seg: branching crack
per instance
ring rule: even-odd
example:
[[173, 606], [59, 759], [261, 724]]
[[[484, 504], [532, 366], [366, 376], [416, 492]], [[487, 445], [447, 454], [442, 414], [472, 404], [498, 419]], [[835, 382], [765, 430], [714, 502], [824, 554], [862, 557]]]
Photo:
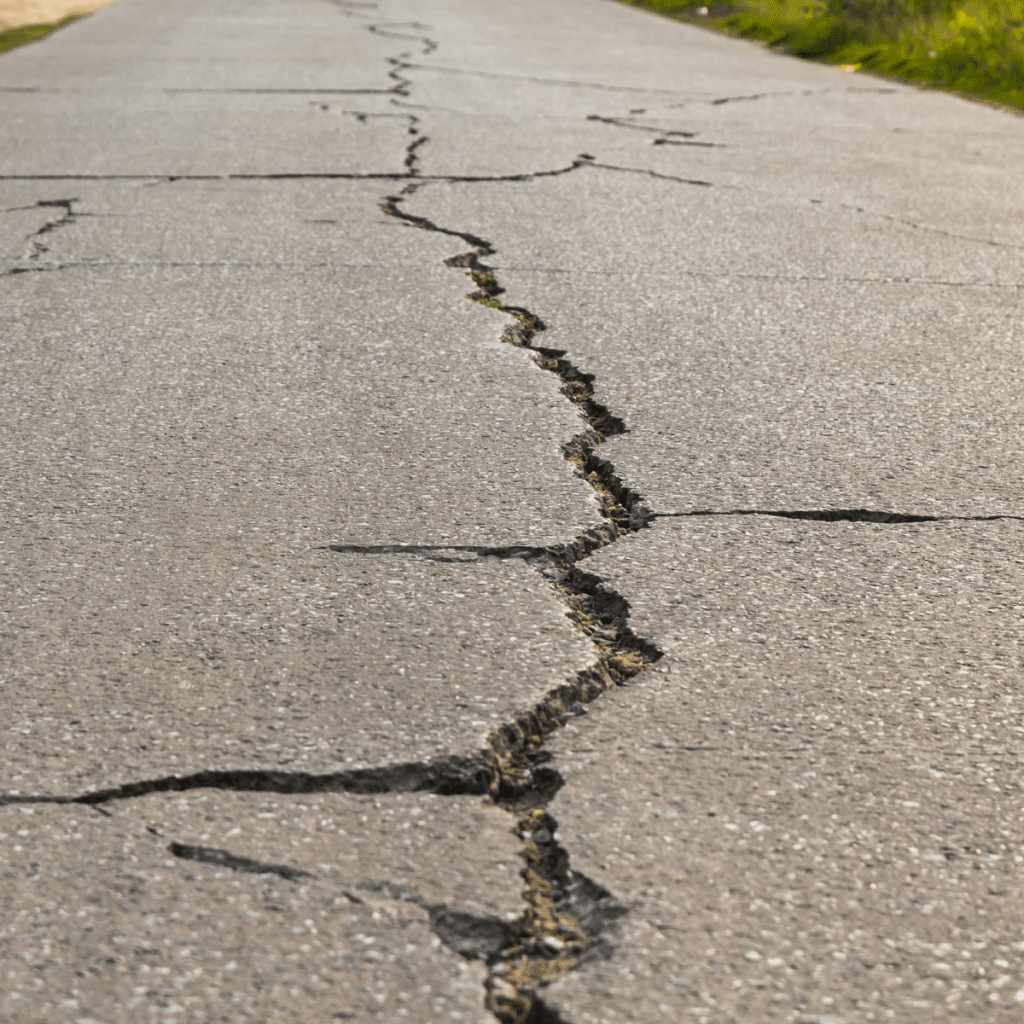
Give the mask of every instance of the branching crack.
[[[40, 200], [28, 208], [53, 208], [60, 211], [36, 231], [27, 237], [28, 248], [22, 258], [30, 263], [39, 260], [50, 248], [39, 239], [58, 228], [75, 222], [75, 214], [72, 208], [77, 199], [71, 199]], [[6, 273], [12, 275], [54, 268], [36, 264], [28, 266], [15, 266]]]
[[[492, 268], [480, 259], [495, 254], [495, 246], [479, 236], [443, 227], [400, 209], [403, 200], [420, 186], [411, 184], [401, 196], [386, 197], [382, 210], [414, 227], [457, 237], [469, 243], [473, 249], [445, 260], [447, 266], [464, 269], [475, 287], [467, 298], [505, 313], [512, 320], [501, 334], [503, 342], [527, 351], [537, 366], [559, 378], [562, 392], [576, 407], [584, 426], [561, 450], [595, 492], [606, 525], [579, 534], [572, 543], [555, 548], [510, 547], [506, 548], [387, 545], [388, 553], [412, 553], [426, 558], [450, 559], [460, 554], [524, 560], [544, 575], [567, 610], [568, 619], [596, 645], [597, 661], [548, 693], [540, 704], [500, 727], [487, 741], [498, 771], [498, 783], [491, 795], [498, 803], [518, 813], [525, 868], [527, 909], [518, 936], [504, 947], [488, 981], [488, 1005], [502, 1024], [527, 1024], [544, 1020], [546, 1012], [536, 994], [539, 987], [572, 970], [597, 943], [600, 932], [627, 910], [602, 886], [569, 869], [568, 855], [554, 839], [557, 824], [543, 808], [563, 785], [562, 776], [547, 764], [546, 739], [606, 690], [623, 684], [663, 655], [656, 645], [630, 630], [628, 600], [577, 565], [594, 551], [646, 526], [653, 514], [596, 451], [606, 438], [626, 432], [626, 424], [595, 397], [594, 377], [573, 364], [565, 351], [534, 344], [546, 325], [529, 309], [508, 305], [499, 298], [504, 292]], [[331, 545], [332, 550], [353, 552], [357, 546]]]
[[369, 31], [385, 38], [419, 42], [423, 44], [422, 55], [428, 55], [439, 47], [437, 42], [424, 36], [405, 34], [391, 30], [406, 28], [421, 32], [430, 30], [430, 26], [414, 22], [407, 23], [377, 24], [367, 26]]

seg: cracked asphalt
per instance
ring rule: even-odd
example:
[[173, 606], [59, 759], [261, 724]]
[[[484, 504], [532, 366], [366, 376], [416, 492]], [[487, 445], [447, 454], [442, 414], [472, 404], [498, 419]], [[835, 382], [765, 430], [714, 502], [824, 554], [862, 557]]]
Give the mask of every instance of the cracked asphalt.
[[124, 0], [0, 58], [0, 348], [0, 508], [0, 1018], [18, 1024], [382, 1021], [500, 1024], [1013, 1022], [1024, 1012], [1024, 745], [1022, 328], [1024, 120], [980, 104], [795, 60], [604, 0], [517, 1], [495, 7], [462, 0]]

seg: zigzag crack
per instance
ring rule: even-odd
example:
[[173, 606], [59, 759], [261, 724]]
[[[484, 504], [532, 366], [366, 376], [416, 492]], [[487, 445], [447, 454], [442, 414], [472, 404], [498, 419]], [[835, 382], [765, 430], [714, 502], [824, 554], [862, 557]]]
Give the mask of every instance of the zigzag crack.
[[[562, 392], [576, 407], [585, 427], [562, 447], [562, 453], [594, 490], [606, 525], [580, 534], [570, 544], [552, 548], [509, 547], [505, 548], [386, 545], [374, 548], [374, 553], [414, 553], [419, 557], [442, 559], [462, 552], [482, 558], [521, 558], [545, 576], [566, 608], [569, 620], [597, 646], [598, 660], [549, 693], [539, 705], [506, 724], [489, 737], [488, 745], [497, 760], [498, 784], [491, 797], [520, 816], [518, 827], [523, 843], [527, 908], [518, 937], [501, 950], [488, 979], [488, 1006], [502, 1024], [541, 1024], [556, 1021], [536, 993], [543, 985], [574, 969], [583, 958], [599, 950], [599, 934], [627, 910], [605, 888], [569, 868], [569, 856], [553, 837], [558, 825], [544, 809], [565, 780], [545, 762], [551, 759], [542, 748], [548, 737], [575, 715], [586, 714], [586, 705], [614, 686], [620, 686], [663, 656], [657, 646], [629, 629], [629, 601], [577, 565], [596, 550], [646, 526], [653, 514], [596, 451], [607, 437], [627, 432], [625, 423], [595, 398], [594, 377], [574, 365], [565, 351], [538, 346], [534, 340], [546, 325], [528, 309], [506, 304], [497, 297], [505, 293], [490, 266], [480, 261], [497, 250], [480, 236], [443, 227], [400, 209], [400, 203], [420, 185], [410, 185], [401, 196], [386, 197], [381, 210], [415, 227], [467, 240], [473, 249], [445, 260], [447, 266], [466, 270], [476, 289], [467, 295], [470, 300], [502, 311], [513, 320], [502, 332], [503, 342], [528, 351], [536, 365], [560, 378]], [[355, 546], [331, 545], [332, 550], [352, 551]]]
[[391, 29], [408, 28], [418, 31], [429, 31], [431, 27], [415, 22], [402, 23], [375, 24], [367, 26], [369, 32], [387, 38], [418, 42], [424, 44], [422, 54], [427, 55], [437, 48], [439, 44], [435, 41], [424, 36], [411, 35], [390, 31]]

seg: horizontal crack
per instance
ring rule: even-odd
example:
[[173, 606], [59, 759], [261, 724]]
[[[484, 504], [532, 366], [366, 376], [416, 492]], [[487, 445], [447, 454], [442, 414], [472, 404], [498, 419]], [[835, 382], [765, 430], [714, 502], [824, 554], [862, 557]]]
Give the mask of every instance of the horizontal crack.
[[462, 552], [484, 558], [493, 558], [503, 560], [540, 560], [545, 563], [569, 557], [567, 549], [556, 547], [507, 546], [493, 547], [473, 545], [438, 544], [430, 545], [396, 544], [371, 545], [351, 544], [329, 544], [324, 549], [340, 553], [375, 555], [408, 554], [417, 555], [436, 561], [466, 561], [445, 556], [450, 552]]
[[636, 130], [671, 137], [694, 138], [699, 133], [674, 130], [665, 130], [650, 126], [636, 124], [623, 119], [596, 115], [588, 115], [586, 120], [604, 123], [618, 127]]
[[[116, 174], [67, 173], [51, 174], [36, 173], [0, 174], [0, 181], [164, 181], [168, 182], [189, 181], [215, 181], [366, 180], [399, 181], [409, 178], [408, 171], [390, 172], [296, 172], [254, 173]], [[684, 184], [710, 187], [713, 183], [702, 180], [690, 179], [644, 169], [597, 163], [590, 158], [573, 160], [569, 165], [552, 169], [501, 175], [417, 175], [419, 182], [476, 183], [520, 182], [535, 179], [561, 176], [586, 168], [636, 174]]]
[[831, 522], [842, 521], [897, 524], [929, 522], [965, 521], [987, 522], [1002, 520], [1024, 520], [1024, 515], [1001, 514], [982, 516], [934, 515], [910, 514], [863, 509], [787, 510], [734, 509], [730, 510], [697, 510], [685, 512], [651, 512], [651, 519], [670, 518], [686, 518], [744, 516], [758, 515], [800, 520]]
[[384, 89], [337, 88], [295, 88], [241, 87], [234, 88], [224, 87], [203, 88], [199, 87], [165, 87], [159, 91], [168, 94], [228, 94], [283, 95], [389, 95], [400, 94], [395, 87]]
[[138, 781], [76, 795], [64, 796], [40, 794], [0, 794], [0, 806], [16, 804], [69, 804], [96, 805], [158, 793], [180, 792], [203, 788], [212, 788], [244, 792], [272, 792], [284, 794], [337, 793], [362, 794], [424, 792], [442, 795], [484, 795], [497, 785], [497, 771], [491, 759], [479, 755], [474, 757], [448, 756], [424, 763], [415, 762], [321, 774], [251, 769], [211, 770]]
[[1015, 249], [1022, 249], [1020, 245], [972, 236], [926, 225], [897, 216], [881, 213], [850, 204], [840, 203], [841, 208], [905, 226], [914, 230], [927, 232], [960, 241], [964, 241], [996, 248]]
[[740, 102], [750, 102], [780, 97], [823, 95], [838, 92], [863, 92], [885, 94], [891, 94], [908, 91], [890, 87], [849, 87], [845, 89], [837, 89], [831, 88], [807, 90], [795, 90], [775, 92], [769, 92], [709, 99], [705, 98], [692, 98], [671, 106], [685, 106], [691, 103], [702, 103], [714, 106]]
[[462, 75], [498, 79], [526, 81], [535, 83], [580, 88], [588, 88], [606, 91], [647, 94], [652, 95], [678, 95], [678, 90], [655, 89], [640, 87], [618, 86], [598, 83], [559, 79], [550, 79], [533, 76], [527, 76], [467, 69], [452, 68], [440, 66], [406, 63], [401, 66], [407, 70], [427, 71], [445, 74]]
[[725, 144], [691, 140], [682, 140], [662, 138], [651, 139], [651, 144], [657, 146], [667, 145], [712, 148], [726, 148]]

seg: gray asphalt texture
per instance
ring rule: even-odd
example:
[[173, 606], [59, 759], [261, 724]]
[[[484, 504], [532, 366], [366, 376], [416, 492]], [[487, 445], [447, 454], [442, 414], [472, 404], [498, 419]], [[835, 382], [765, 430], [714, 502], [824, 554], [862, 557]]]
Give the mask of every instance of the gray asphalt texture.
[[793, 59], [605, 0], [539, 3], [125, 0], [0, 58], [1, 533], [0, 538], [0, 1018], [14, 1022], [457, 1021], [506, 1023], [1016, 1021], [1024, 1009], [1021, 574], [1024, 558], [1021, 290], [1024, 286], [1024, 120], [977, 103]]

